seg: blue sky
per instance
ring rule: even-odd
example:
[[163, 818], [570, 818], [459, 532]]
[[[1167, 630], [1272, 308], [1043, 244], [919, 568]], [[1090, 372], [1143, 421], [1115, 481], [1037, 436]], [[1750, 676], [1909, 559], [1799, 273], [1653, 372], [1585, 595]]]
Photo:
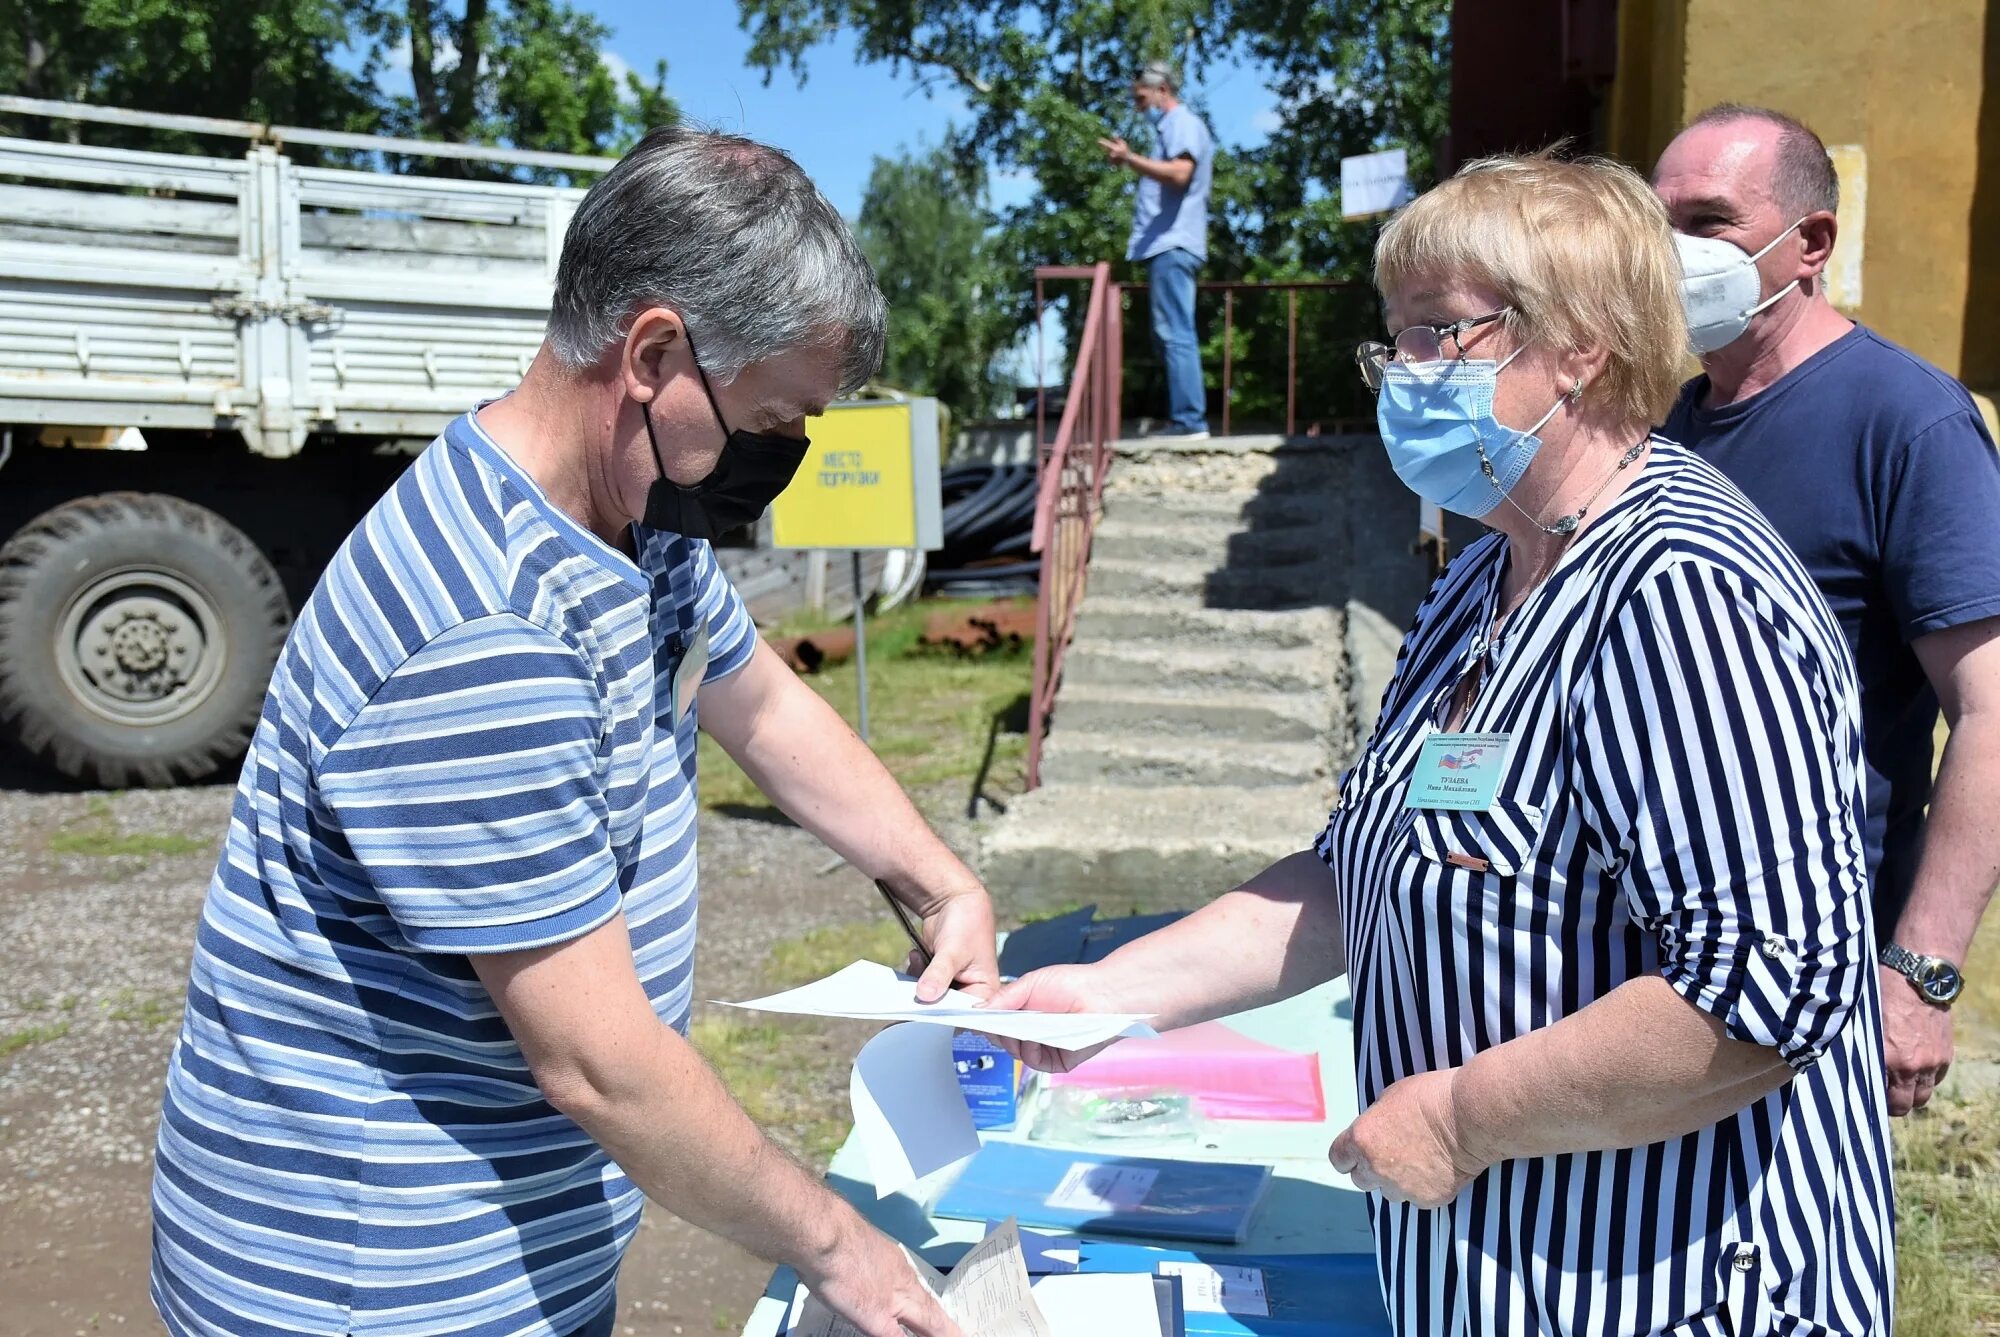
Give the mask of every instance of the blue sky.
[[[850, 37], [841, 33], [809, 54], [805, 88], [781, 71], [766, 88], [761, 75], [744, 64], [750, 38], [738, 26], [736, 5], [726, 0], [584, 0], [615, 32], [606, 49], [614, 70], [621, 61], [644, 74], [662, 57], [668, 62], [667, 87], [685, 114], [713, 126], [773, 143], [792, 153], [844, 215], [857, 213], [872, 161], [924, 140], [936, 142], [947, 124], [968, 119], [964, 101], [943, 86], [927, 97], [908, 73], [898, 79], [886, 65], [857, 65]], [[1216, 137], [1227, 146], [1261, 143], [1274, 123], [1274, 100], [1259, 70], [1238, 64], [1211, 70], [1207, 81], [1189, 90], [1205, 98]], [[994, 183], [995, 204], [1006, 205], [1023, 197], [1033, 186], [1029, 181], [1000, 179]]]

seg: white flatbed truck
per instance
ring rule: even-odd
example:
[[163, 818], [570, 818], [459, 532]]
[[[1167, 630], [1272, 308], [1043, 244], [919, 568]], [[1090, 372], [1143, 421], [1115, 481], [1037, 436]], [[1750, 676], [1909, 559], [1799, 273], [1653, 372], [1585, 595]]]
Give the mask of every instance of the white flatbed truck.
[[242, 755], [291, 617], [340, 541], [413, 456], [459, 412], [514, 385], [539, 346], [563, 234], [581, 188], [302, 166], [285, 153], [296, 144], [583, 175], [604, 171], [614, 160], [393, 139], [0, 97], [0, 111], [61, 133], [75, 123], [107, 123], [247, 142], [240, 158], [131, 151], [52, 139], [0, 137], [0, 734], [78, 782], [114, 787], [211, 779]]

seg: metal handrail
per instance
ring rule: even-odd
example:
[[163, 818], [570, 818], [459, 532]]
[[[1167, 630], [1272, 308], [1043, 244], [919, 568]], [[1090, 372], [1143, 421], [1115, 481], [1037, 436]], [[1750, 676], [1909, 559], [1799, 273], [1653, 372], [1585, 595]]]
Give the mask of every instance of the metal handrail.
[[1068, 393], [1053, 441], [1044, 441], [1042, 405], [1036, 406], [1038, 483], [1032, 549], [1041, 556], [1029, 721], [1028, 788], [1039, 787], [1043, 745], [1087, 577], [1088, 559], [1118, 425], [1122, 378], [1122, 324], [1109, 262], [1088, 267], [1040, 267], [1035, 272], [1038, 297], [1044, 280], [1090, 278], [1090, 288]]
[[[1198, 281], [1198, 291], [1222, 292], [1224, 332], [1222, 343], [1220, 415], [1222, 436], [1232, 433], [1235, 379], [1235, 299], [1240, 292], [1284, 291], [1287, 304], [1285, 435], [1298, 435], [1297, 387], [1298, 297], [1301, 291], [1348, 291], [1373, 293], [1372, 285], [1360, 281], [1293, 279], [1289, 280], [1218, 280]], [[1037, 335], [1037, 386], [1046, 384], [1040, 335], [1046, 302], [1044, 278], [1080, 279], [1092, 276], [1090, 267], [1054, 266], [1036, 269], [1034, 298]], [[1121, 307], [1125, 293], [1147, 290], [1145, 281], [1127, 281], [1114, 284]], [[1046, 440], [1046, 424], [1041, 403], [1043, 396], [1037, 392], [1036, 441]], [[1307, 426], [1307, 435], [1316, 435], [1322, 424], [1315, 422]], [[1333, 430], [1341, 430], [1337, 419]]]
[[35, 116], [54, 120], [97, 123], [241, 139], [283, 147], [287, 143], [434, 158], [446, 158], [582, 172], [606, 172], [618, 162], [616, 158], [384, 136], [191, 115], [147, 112], [0, 94], [0, 113]]

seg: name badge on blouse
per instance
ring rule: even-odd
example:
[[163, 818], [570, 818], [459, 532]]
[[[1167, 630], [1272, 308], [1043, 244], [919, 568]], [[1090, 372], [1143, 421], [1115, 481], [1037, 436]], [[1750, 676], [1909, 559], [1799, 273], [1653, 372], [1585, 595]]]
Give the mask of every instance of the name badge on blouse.
[[1512, 737], [1504, 733], [1477, 734], [1437, 732], [1423, 741], [1406, 797], [1405, 808], [1484, 811], [1491, 807]]
[[670, 707], [673, 726], [678, 727], [704, 678], [709, 658], [709, 635], [707, 625], [704, 621], [699, 626], [674, 672], [672, 681]]

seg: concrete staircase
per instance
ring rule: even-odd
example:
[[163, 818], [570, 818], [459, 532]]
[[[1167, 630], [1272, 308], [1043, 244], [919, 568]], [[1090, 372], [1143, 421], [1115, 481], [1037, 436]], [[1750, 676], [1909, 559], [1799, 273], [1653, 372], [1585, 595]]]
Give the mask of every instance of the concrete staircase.
[[1388, 569], [1402, 574], [1388, 600], [1408, 599], [1398, 619], [1407, 619], [1423, 589], [1409, 549], [1417, 507], [1389, 476], [1381, 493], [1380, 445], [1371, 438], [1282, 439], [1230, 438], [1165, 448], [1126, 443], [1109, 479], [1083, 604], [1048, 736], [1041, 789], [1016, 801], [983, 842], [982, 869], [989, 883], [1035, 903], [1093, 900], [1110, 910], [1194, 905], [1314, 839], [1323, 826], [1335, 777], [1370, 720], [1399, 636], [1382, 616], [1356, 600], [1357, 573], [1381, 567], [1383, 554], [1356, 562], [1359, 511], [1377, 512], [1369, 542], [1394, 534]]

